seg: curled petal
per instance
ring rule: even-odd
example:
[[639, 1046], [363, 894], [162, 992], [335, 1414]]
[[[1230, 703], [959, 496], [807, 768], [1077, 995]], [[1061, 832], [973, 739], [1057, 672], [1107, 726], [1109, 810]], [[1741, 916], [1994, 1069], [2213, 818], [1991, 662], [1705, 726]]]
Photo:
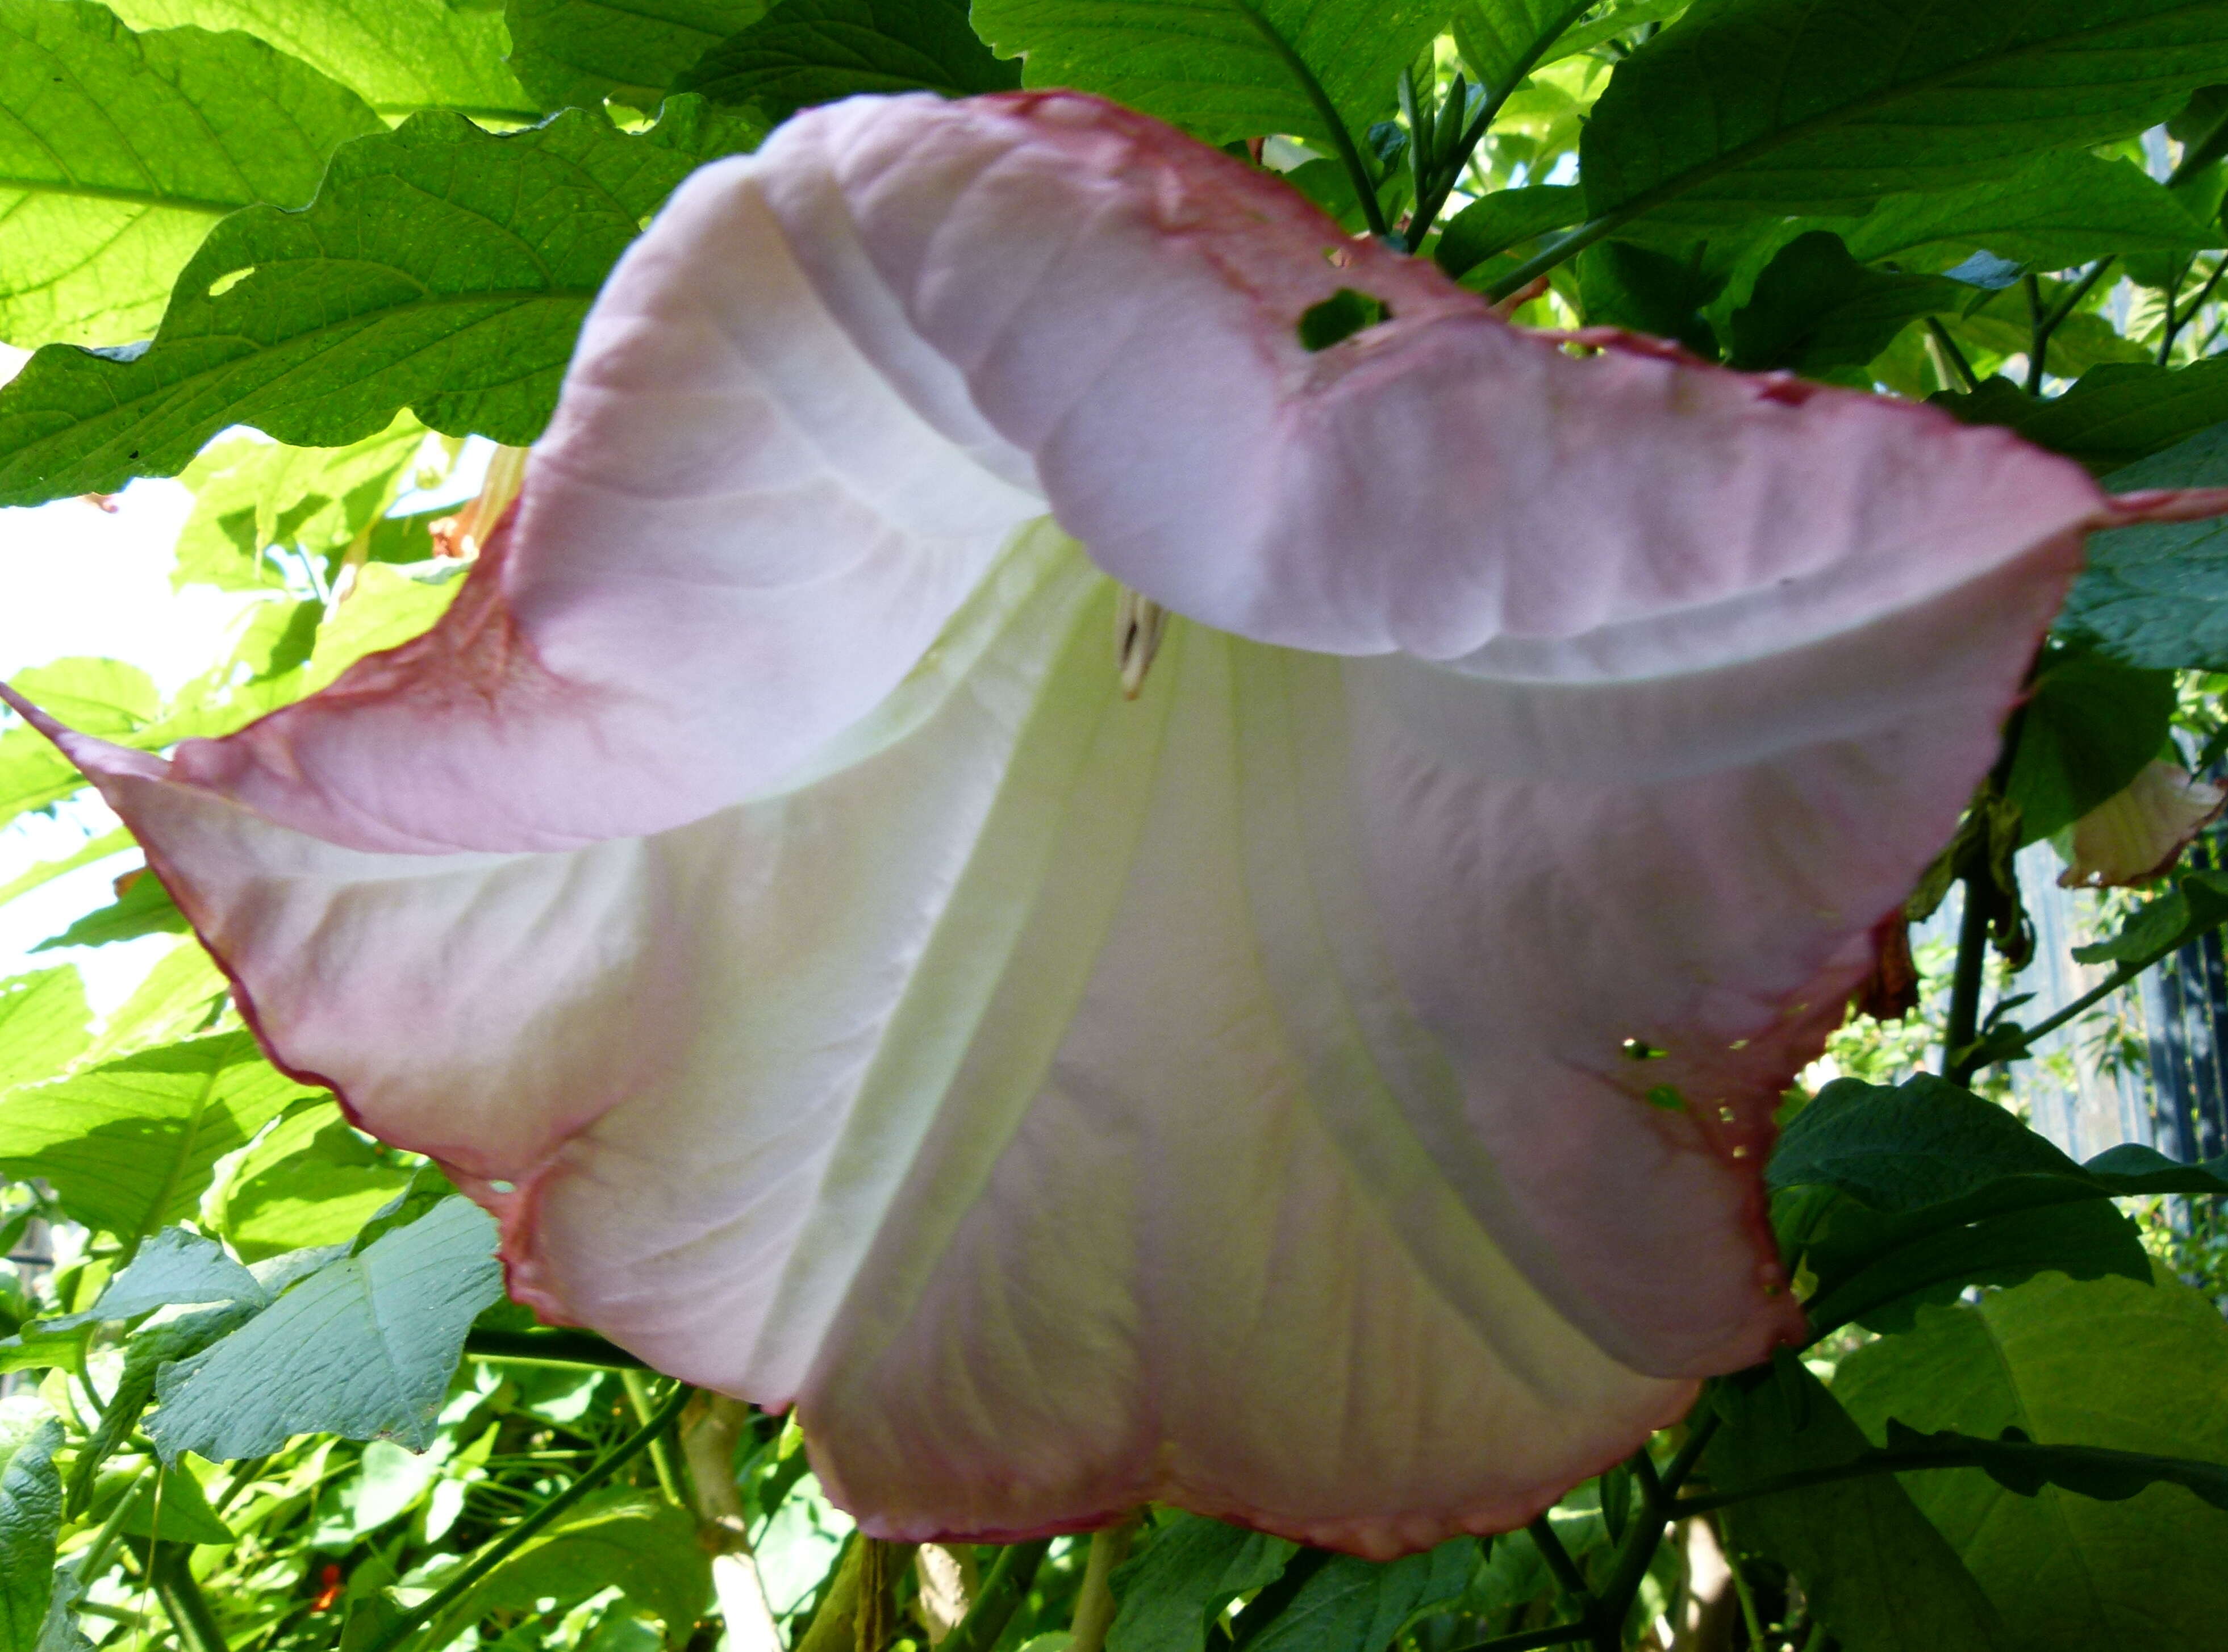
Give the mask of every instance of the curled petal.
[[[1751, 1362], [1801, 1330], [1765, 1226], [1759, 1175], [1775, 1104], [1873, 961], [1873, 934], [1953, 828], [2092, 524], [2190, 508], [2180, 495], [2108, 502], [2078, 467], [1923, 407], [1708, 368], [1626, 335], [1527, 336], [1424, 265], [1348, 239], [1277, 180], [1091, 99], [864, 99], [797, 116], [759, 154], [699, 172], [628, 257], [597, 308], [520, 502], [439, 629], [242, 734], [158, 760], [59, 735], [149, 845], [150, 862], [230, 970], [277, 1060], [334, 1083], [368, 1129], [439, 1157], [503, 1220], [513, 1290], [704, 1386], [803, 1411], [823, 1477], [874, 1534], [907, 1540], [1072, 1530], [1156, 1497], [1370, 1554], [1519, 1523], [1682, 1409], [1698, 1377]], [[1350, 288], [1390, 318], [1312, 350], [1300, 320]]]
[[2068, 865], [2058, 880], [2064, 887], [2110, 887], [2148, 882], [2168, 874], [2187, 845], [2228, 806], [2228, 789], [2194, 778], [2181, 766], [2154, 759], [2125, 788], [2084, 816], [2069, 829], [2058, 847]]

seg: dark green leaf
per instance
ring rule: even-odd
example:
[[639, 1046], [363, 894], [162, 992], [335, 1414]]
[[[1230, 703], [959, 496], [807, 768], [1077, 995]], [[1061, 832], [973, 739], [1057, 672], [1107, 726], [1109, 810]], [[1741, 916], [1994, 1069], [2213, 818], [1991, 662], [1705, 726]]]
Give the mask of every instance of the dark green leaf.
[[1689, 9], [1691, 0], [1622, 0], [1607, 7], [1600, 17], [1565, 30], [1539, 59], [1541, 66], [1619, 41], [1646, 24], [1671, 22]]
[[[2153, 524], [2111, 530], [2091, 537], [2087, 565], [2075, 585], [2058, 624], [2065, 634], [2088, 640], [2116, 659], [2143, 667], [2228, 670], [2228, 531], [2218, 519], [2195, 522]], [[2228, 485], [2228, 424], [2221, 424], [2106, 478], [2115, 492], [2166, 487]]]
[[1701, 312], [1724, 284], [1700, 259], [1671, 254], [1622, 240], [1610, 240], [1586, 250], [1577, 263], [1580, 295], [1588, 324], [1622, 326], [1639, 332], [1676, 339], [1705, 359], [1715, 360], [1719, 352], [1715, 333]]
[[675, 82], [675, 90], [698, 92], [716, 103], [751, 108], [770, 126], [803, 107], [858, 94], [929, 90], [950, 98], [1008, 89], [1020, 85], [1020, 66], [995, 57], [969, 27], [966, 0], [779, 0], [763, 18], [712, 48]]
[[35, 1652], [48, 1603], [61, 1508], [61, 1482], [52, 1457], [63, 1443], [60, 1423], [48, 1420], [0, 1425], [0, 1652]]
[[2173, 674], [2128, 666], [2097, 651], [2068, 649], [2050, 658], [2034, 680], [2020, 720], [2006, 795], [2020, 810], [2021, 842], [2037, 842], [2057, 833], [2127, 786], [2145, 765], [2161, 755], [2176, 701]]
[[2068, 456], [2098, 473], [2115, 471], [2228, 419], [2228, 356], [2214, 356], [2170, 370], [2153, 365], [2113, 364], [2092, 368], [2063, 394], [2048, 400], [2027, 396], [2007, 380], [1990, 379], [1972, 394], [1938, 394], [1930, 400], [1966, 422], [2005, 425], [2034, 444]]
[[0, 1099], [0, 1166], [14, 1175], [48, 1180], [67, 1213], [87, 1225], [126, 1237], [143, 1235], [194, 1213], [218, 1158], [246, 1144], [266, 1123], [307, 1090], [271, 1067], [246, 1032], [233, 1031], [125, 1057]]
[[2110, 939], [2071, 949], [2075, 960], [2085, 964], [2144, 962], [2180, 947], [2228, 919], [2228, 872], [2201, 870], [2181, 876], [2174, 887], [2129, 914], [2120, 931]]
[[1390, 1647], [1402, 1630], [1419, 1616], [1447, 1604], [1463, 1595], [1481, 1559], [1480, 1546], [1475, 1538], [1457, 1538], [1424, 1553], [1385, 1564], [1344, 1555], [1335, 1556], [1313, 1574], [1264, 1630], [1246, 1642], [1248, 1652], [1344, 1652]]
[[[182, 1466], [163, 1471], [159, 1483], [141, 1495], [125, 1515], [119, 1529], [128, 1535], [194, 1544], [229, 1544], [236, 1535], [213, 1510], [195, 1476]], [[96, 1490], [83, 1514], [95, 1522], [104, 1521], [136, 1474], [111, 1474]]]
[[1505, 97], [1573, 24], [1592, 7], [1589, 0], [1464, 0], [1453, 10], [1453, 34], [1465, 66], [1490, 96]]
[[510, 64], [544, 109], [575, 106], [599, 109], [606, 97], [637, 110], [653, 111], [677, 75], [724, 39], [747, 27], [765, 12], [765, 0], [509, 0], [503, 10], [511, 40]]
[[1958, 283], [1937, 276], [1887, 273], [1866, 268], [1853, 259], [1837, 234], [1812, 230], [1782, 248], [1757, 279], [1750, 301], [1730, 317], [1732, 364], [1745, 370], [1784, 368], [1815, 376], [1838, 368], [1860, 368], [1885, 349], [1905, 326], [1924, 316], [1956, 307], [1966, 291]]
[[160, 880], [144, 869], [131, 879], [115, 902], [83, 916], [60, 934], [41, 942], [30, 950], [35, 952], [63, 947], [99, 945], [157, 933], [185, 933], [190, 926]]
[[[1978, 1652], [2016, 1645], [2002, 1636], [1997, 1614], [1957, 1555], [1892, 1477], [1883, 1474], [1763, 1495], [1729, 1508], [1722, 1517], [1732, 1545], [1738, 1554], [1766, 1557], [1785, 1566], [1801, 1581], [1815, 1617], [1847, 1652]], [[1851, 1462], [1866, 1449], [1865, 1435], [1836, 1400], [1792, 1354], [1783, 1348], [1760, 1381], [1726, 1385], [1718, 1401], [1725, 1421], [1704, 1458], [1703, 1471], [1715, 1491], [1735, 1491], [1792, 1474]]]
[[0, 502], [17, 503], [118, 486], [131, 475], [175, 474], [222, 427], [246, 422], [298, 446], [341, 446], [381, 431], [406, 407], [434, 428], [525, 444], [545, 423], [583, 314], [611, 264], [677, 181], [704, 157], [670, 146], [670, 135], [621, 136], [599, 116], [574, 112], [511, 137], [494, 137], [454, 115], [419, 115], [394, 132], [355, 140], [337, 151], [315, 202], [299, 214], [253, 208], [221, 222], [188, 267], [151, 349], [129, 362], [55, 345], [40, 351], [0, 395]]
[[150, 336], [176, 274], [218, 217], [258, 201], [297, 207], [311, 197], [330, 152], [344, 140], [382, 129], [376, 114], [351, 92], [254, 39], [189, 29], [135, 35], [99, 5], [0, 0], [0, 338], [22, 348], [49, 342], [107, 343]]
[[355, 1255], [338, 1258], [301, 1281], [264, 1312], [203, 1352], [168, 1367], [157, 1380], [158, 1405], [145, 1426], [168, 1460], [188, 1450], [217, 1461], [269, 1453], [295, 1433], [325, 1431], [351, 1438], [390, 1437], [414, 1450], [431, 1443], [434, 1418], [473, 1317], [502, 1292], [494, 1221], [469, 1201], [451, 1198]]
[[2112, 254], [2188, 249], [2209, 245], [2219, 233], [2193, 218], [2181, 201], [2129, 162], [2106, 160], [2078, 150], [2046, 152], [2007, 178], [1947, 191], [1890, 195], [1861, 218], [1834, 222], [1853, 257], [1866, 263], [1891, 260], [1906, 268], [1944, 270], [1980, 248], [2036, 270], [2062, 270]]
[[1298, 1546], [1285, 1540], [1243, 1530], [1196, 1515], [1181, 1514], [1156, 1532], [1149, 1546], [1113, 1573], [1112, 1588], [1119, 1607], [1107, 1637], [1108, 1652], [1204, 1652], [1207, 1627], [1236, 1598], [1275, 1581]]
[[152, 29], [193, 25], [213, 30], [237, 29], [260, 38], [353, 89], [382, 114], [395, 117], [437, 107], [496, 119], [532, 119], [538, 112], [503, 61], [507, 42], [503, 17], [496, 7], [450, 3], [450, 0], [117, 0], [112, 9], [134, 28]]
[[[1328, 142], [1333, 137], [1286, 64], [1237, 0], [973, 0], [973, 29], [1002, 56], [1024, 56], [1023, 81], [1029, 86], [1068, 86], [1100, 94], [1184, 128], [1211, 144], [1280, 133]], [[1451, 8], [1446, 0], [1258, 0], [1258, 16], [1312, 69], [1357, 144], [1370, 125], [1393, 112], [1398, 75], [1442, 28]]]
[[1963, 1451], [1980, 1469], [1907, 1474], [1902, 1482], [1994, 1601], [2020, 1652], [2085, 1652], [2123, 1640], [2162, 1652], [2211, 1652], [2228, 1607], [2228, 1578], [2215, 1560], [2227, 1547], [2228, 1447], [2228, 1329], [2210, 1302], [2170, 1278], [2142, 1286], [2116, 1279], [2082, 1284], [2046, 1277], [1967, 1307], [1926, 1309], [1911, 1334], [1884, 1339], [1848, 1356], [1834, 1375], [1834, 1392], [1866, 1432], [1892, 1452]]
[[1470, 204], [1447, 223], [1433, 251], [1436, 260], [1448, 275], [1457, 277], [1493, 255], [1545, 233], [1579, 222], [1585, 215], [1584, 192], [1576, 186], [1538, 185], [1495, 192]]
[[2041, 150], [2090, 145], [2141, 131], [2174, 112], [2194, 86], [2228, 77], [2228, 7], [2212, 0], [1988, 0], [1953, 7], [1913, 6], [1893, 0], [1837, 0], [1793, 7], [1780, 0], [1717, 0], [1695, 7], [1622, 65], [1595, 106], [1582, 142], [1582, 176], [1595, 215], [1666, 210], [1683, 222], [1728, 222], [1758, 215], [1856, 213], [1890, 193], [1951, 189], [2014, 170]]

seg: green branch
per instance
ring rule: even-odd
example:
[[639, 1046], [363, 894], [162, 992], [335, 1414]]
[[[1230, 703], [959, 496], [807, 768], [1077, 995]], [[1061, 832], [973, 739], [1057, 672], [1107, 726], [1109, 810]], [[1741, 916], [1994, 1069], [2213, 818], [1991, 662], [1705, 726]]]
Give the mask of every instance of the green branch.
[[631, 1371], [650, 1370], [645, 1361], [600, 1337], [584, 1332], [564, 1329], [521, 1332], [476, 1329], [467, 1333], [464, 1355], [472, 1359]]

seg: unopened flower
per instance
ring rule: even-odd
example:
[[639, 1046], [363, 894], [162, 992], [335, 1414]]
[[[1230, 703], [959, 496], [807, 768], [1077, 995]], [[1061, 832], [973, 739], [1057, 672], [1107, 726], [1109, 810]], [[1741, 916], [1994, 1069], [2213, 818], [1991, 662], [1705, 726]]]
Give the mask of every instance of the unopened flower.
[[2228, 789], [2193, 778], [2186, 769], [2160, 759], [2145, 765], [2129, 784], [2082, 816], [2054, 842], [2067, 866], [2058, 880], [2062, 887], [2103, 887], [2138, 884], [2164, 877], [2171, 871], [2190, 842], [2228, 805]]
[[1277, 178], [1092, 99], [859, 99], [796, 117], [758, 154], [699, 171], [626, 257], [598, 303], [518, 504], [437, 629], [227, 740], [186, 742], [169, 763], [61, 733], [220, 958], [275, 1060], [335, 1086], [366, 1129], [436, 1156], [503, 1220], [513, 1291], [547, 1316], [591, 1324], [671, 1373], [802, 1415], [824, 1482], [876, 1535], [999, 1537], [1085, 1527], [1152, 1498], [1374, 1555], [1518, 1523], [1683, 1412], [1700, 1377], [1756, 1361], [1803, 1325], [1775, 1258], [1759, 1179], [1774, 1105], [1873, 964], [1874, 932], [1954, 827], [2093, 525], [2206, 505], [2169, 495], [2116, 505], [2076, 466], [1922, 407], [1700, 367], [1650, 342], [1589, 333], [1591, 355], [1511, 328], [1426, 264], [1349, 240]]

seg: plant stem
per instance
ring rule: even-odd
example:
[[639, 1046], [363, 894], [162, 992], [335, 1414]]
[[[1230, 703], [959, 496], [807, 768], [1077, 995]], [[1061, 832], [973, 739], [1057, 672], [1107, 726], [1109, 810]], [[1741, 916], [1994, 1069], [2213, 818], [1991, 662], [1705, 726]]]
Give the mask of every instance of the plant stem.
[[1635, 215], [1634, 209], [1628, 208], [1617, 210], [1578, 227], [1544, 248], [1487, 289], [1486, 297], [1497, 303], [1603, 238]]
[[1751, 1590], [1742, 1571], [1738, 1557], [1728, 1554], [1727, 1562], [1751, 1647], [1759, 1652], [1765, 1645], [1764, 1632]]
[[1312, 70], [1251, 0], [1231, 0], [1231, 3], [1244, 15], [1290, 72], [1326, 127], [1354, 184], [1371, 233], [1382, 240], [1389, 235], [1373, 181], [1340, 113]]
[[[669, 1501], [683, 1508], [690, 1507], [669, 1441], [661, 1434], [653, 1437], [647, 1449], [661, 1489]], [[648, 1374], [636, 1368], [622, 1372], [622, 1380], [639, 1425], [647, 1425], [656, 1412]]]
[[476, 1329], [467, 1334], [464, 1348], [465, 1358], [620, 1370], [650, 1370], [643, 1361], [594, 1335], [569, 1329], [519, 1332]]
[[1127, 1556], [1142, 1521], [1142, 1511], [1133, 1511], [1130, 1515], [1092, 1534], [1084, 1578], [1072, 1617], [1072, 1637], [1066, 1652], [1100, 1652], [1117, 1606], [1110, 1585], [1111, 1574]]
[[938, 1652], [990, 1652], [1027, 1593], [1050, 1545], [1049, 1538], [1005, 1546], [964, 1617], [944, 1640]]
[[2228, 269], [2228, 256], [2225, 256], [2187, 306], [2176, 317], [2175, 294], [2169, 292], [2167, 301], [2167, 315], [2158, 359], [2158, 365], [2164, 367], [2169, 365], [2172, 349], [2180, 331], [2201, 309]]
[[1578, 1569], [1553, 1528], [1549, 1515], [1543, 1514], [1532, 1521], [1527, 1530], [1558, 1584], [1584, 1613], [1591, 1607], [1592, 1597]]
[[1968, 393], [1976, 391], [1980, 386], [1977, 375], [1962, 351], [1937, 317], [1925, 317], [1925, 325], [1939, 355], [1943, 357], [1965, 385]]
[[1498, 1637], [1460, 1649], [1457, 1652], [1527, 1652], [1531, 1649], [1572, 1643], [1591, 1638], [1591, 1626], [1585, 1623], [1573, 1623]]
[[694, 1391], [686, 1383], [677, 1383], [656, 1413], [636, 1431], [595, 1461], [571, 1484], [486, 1546], [448, 1583], [422, 1604], [407, 1611], [363, 1652], [389, 1652], [412, 1633], [437, 1618], [493, 1569], [650, 1446], [675, 1423]]
[[1944, 1078], [1952, 1083], [1965, 1084], [1973, 1070], [1962, 1055], [1977, 1040], [1980, 996], [1982, 989], [1988, 933], [1988, 913], [1975, 887], [1978, 878], [1988, 875], [1984, 868], [1978, 872], [1969, 871], [1963, 877], [1963, 904], [1944, 1042]]
[[2029, 395], [2040, 396], [2048, 345], [2052, 334], [2102, 277], [2114, 259], [2110, 256], [2099, 260], [2063, 298], [2046, 312], [2038, 280], [2032, 273], [2022, 279], [2029, 306], [2032, 328], [2028, 373], [2025, 389]]

